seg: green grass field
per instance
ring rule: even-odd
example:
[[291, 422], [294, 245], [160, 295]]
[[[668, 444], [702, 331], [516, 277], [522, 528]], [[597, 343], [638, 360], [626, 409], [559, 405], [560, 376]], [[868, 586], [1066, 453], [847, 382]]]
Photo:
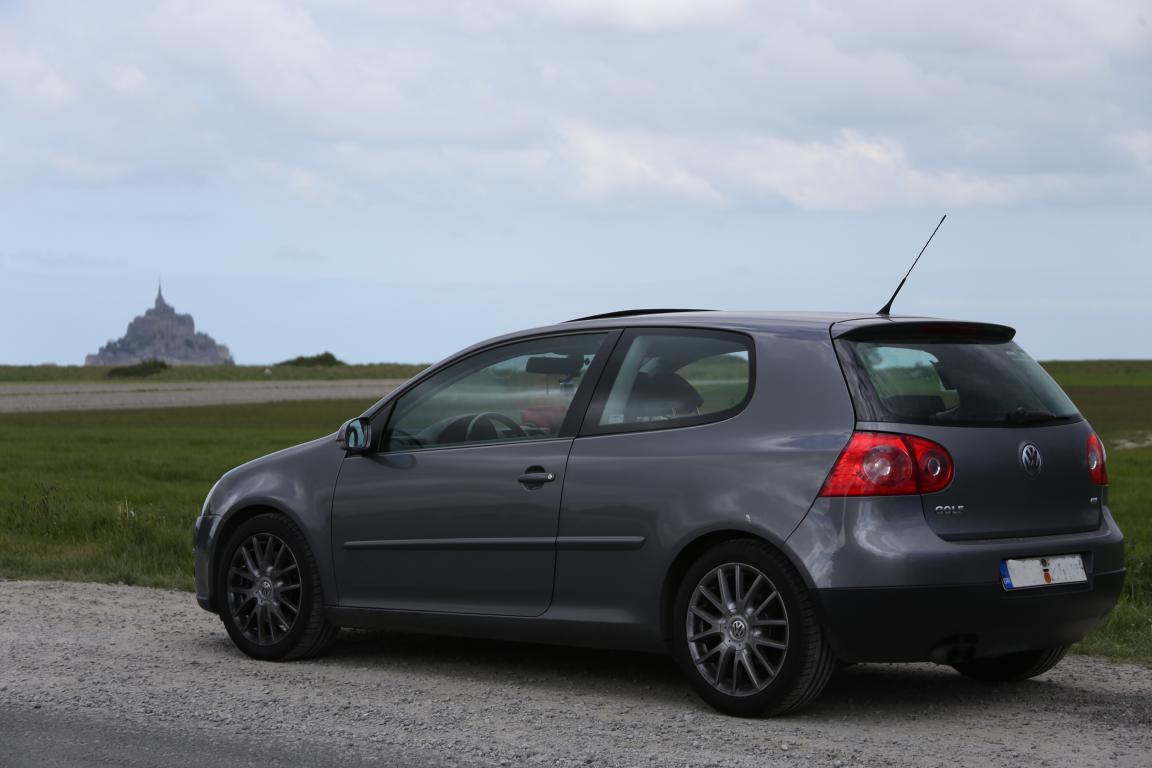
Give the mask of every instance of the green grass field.
[[[320, 401], [255, 405], [154, 410], [0, 415], [0, 577], [104, 581], [191, 589], [191, 525], [211, 484], [227, 469], [260, 455], [333, 432], [344, 419], [362, 412], [368, 402]], [[1152, 363], [1094, 362], [1048, 364], [1109, 447], [1110, 505], [1127, 538], [1129, 575], [1122, 601], [1107, 623], [1083, 642], [1079, 651], [1152, 664], [1152, 446], [1117, 449], [1118, 441], [1141, 446], [1152, 434]]]
[[407, 379], [426, 368], [426, 364], [381, 363], [377, 364], [321, 366], [259, 365], [212, 366], [183, 366], [173, 367], [142, 379], [136, 378], [109, 378], [111, 368], [104, 366], [24, 366], [0, 365], [0, 384], [33, 383], [59, 383], [155, 381], [166, 382], [314, 380], [379, 379]]

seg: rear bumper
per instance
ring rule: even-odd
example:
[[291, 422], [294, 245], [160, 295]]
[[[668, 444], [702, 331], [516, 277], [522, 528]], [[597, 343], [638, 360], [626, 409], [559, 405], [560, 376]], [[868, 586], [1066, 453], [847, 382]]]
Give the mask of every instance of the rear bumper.
[[1000, 585], [826, 589], [817, 591], [827, 632], [836, 655], [846, 661], [898, 662], [931, 660], [943, 664], [1025, 650], [1055, 647], [1077, 642], [1102, 621], [1115, 604], [1122, 588], [1125, 570], [1092, 575], [1088, 584], [1006, 592]]
[[[928, 527], [919, 496], [870, 497], [818, 500], [787, 542], [809, 587], [819, 599], [824, 626], [838, 655], [846, 661], [951, 661], [1070, 644], [1081, 639], [1106, 616], [1118, 598], [1125, 574], [1123, 535], [1104, 506], [1099, 529], [1081, 533], [954, 542], [940, 538]], [[1000, 564], [1003, 559], [1080, 553], [1089, 579], [1087, 583], [1007, 592], [1000, 584]]]

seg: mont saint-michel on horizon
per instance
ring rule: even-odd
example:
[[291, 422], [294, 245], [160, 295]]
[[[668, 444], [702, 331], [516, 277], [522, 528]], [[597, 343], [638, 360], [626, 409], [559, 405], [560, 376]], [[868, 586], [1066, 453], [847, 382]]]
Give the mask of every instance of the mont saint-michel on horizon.
[[196, 331], [193, 317], [189, 314], [179, 314], [165, 300], [159, 287], [154, 306], [132, 320], [124, 336], [106, 344], [96, 353], [86, 356], [85, 366], [114, 366], [129, 365], [148, 360], [160, 360], [171, 365], [233, 365], [234, 361], [227, 346], [219, 344], [208, 334]]

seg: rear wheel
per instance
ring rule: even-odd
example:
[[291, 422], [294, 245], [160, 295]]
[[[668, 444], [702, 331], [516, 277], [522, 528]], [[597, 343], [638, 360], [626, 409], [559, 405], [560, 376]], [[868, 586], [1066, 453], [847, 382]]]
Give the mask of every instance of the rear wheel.
[[228, 634], [236, 645], [249, 656], [264, 660], [291, 660], [318, 654], [328, 645], [338, 630], [324, 620], [322, 593], [314, 557], [299, 529], [283, 516], [271, 513], [258, 515], [243, 523], [229, 536], [221, 552], [216, 594], [221, 595], [220, 614]]
[[742, 539], [721, 544], [704, 554], [687, 572], [676, 597], [674, 619], [674, 653], [697, 694], [718, 711], [740, 716], [780, 715], [798, 708], [815, 698], [823, 690], [836, 664], [815, 614], [814, 604], [798, 575], [784, 557], [762, 542]]
[[975, 660], [951, 665], [964, 676], [983, 681], [996, 682], [1018, 681], [1034, 677], [1050, 670], [1060, 662], [1068, 650], [1067, 646], [1054, 648], [1025, 651], [991, 658]]

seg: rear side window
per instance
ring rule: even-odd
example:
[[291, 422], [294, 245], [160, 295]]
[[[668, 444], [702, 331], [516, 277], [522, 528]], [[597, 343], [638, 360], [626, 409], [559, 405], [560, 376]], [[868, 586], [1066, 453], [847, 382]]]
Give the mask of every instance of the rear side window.
[[966, 341], [951, 338], [945, 341], [921, 340], [837, 340], [837, 346], [846, 369], [859, 420], [868, 421], [967, 426], [1007, 426], [1063, 423], [1080, 419], [1076, 407], [1044, 369], [1013, 342]]
[[630, 431], [690, 425], [723, 419], [739, 411], [747, 401], [752, 387], [752, 347], [750, 338], [736, 333], [687, 330], [680, 331], [648, 330], [627, 332], [605, 376], [606, 383], [589, 413], [590, 432]]

